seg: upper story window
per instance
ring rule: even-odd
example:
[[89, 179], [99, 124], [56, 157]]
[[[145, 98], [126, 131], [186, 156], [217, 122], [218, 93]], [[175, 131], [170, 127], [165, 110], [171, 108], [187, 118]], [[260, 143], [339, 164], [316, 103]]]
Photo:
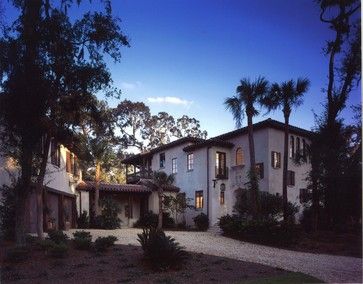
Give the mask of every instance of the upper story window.
[[59, 167], [60, 165], [60, 146], [56, 141], [55, 139], [52, 139], [50, 144], [51, 148], [51, 164], [52, 164]]
[[189, 171], [193, 170], [194, 166], [194, 155], [195, 154], [191, 153], [187, 155], [187, 170]]
[[73, 175], [74, 169], [73, 164], [74, 166], [74, 160], [73, 156], [70, 151], [66, 151], [66, 172], [68, 173], [72, 173]]
[[287, 185], [290, 186], [294, 186], [295, 184], [295, 172], [293, 171], [288, 171], [287, 174]]
[[300, 146], [301, 146], [300, 143], [300, 139], [298, 136], [296, 139], [296, 155], [299, 156], [301, 154], [300, 149], [301, 149]]
[[165, 166], [165, 153], [161, 153], [159, 156], [159, 162], [160, 168], [164, 168]]
[[237, 166], [245, 164], [244, 163], [244, 157], [242, 148], [238, 147], [240, 148], [237, 148], [236, 153], [236, 164]]
[[272, 151], [271, 154], [271, 166], [274, 168], [281, 168], [281, 153], [279, 152]]
[[262, 163], [256, 163], [256, 173], [259, 178], [262, 179], [264, 178], [264, 164]]
[[302, 139], [302, 154], [304, 159], [306, 159], [307, 154], [306, 143], [305, 139]]
[[290, 136], [290, 141], [289, 156], [290, 158], [294, 158], [295, 150], [294, 136]]
[[172, 161], [172, 173], [175, 174], [177, 173], [177, 158], [173, 158]]
[[226, 153], [222, 152], [216, 152], [216, 178], [225, 178], [227, 174], [226, 163]]
[[74, 161], [73, 174], [74, 176], [78, 176], [79, 174], [79, 166], [78, 157], [74, 155]]
[[203, 191], [196, 191], [195, 194], [195, 207], [196, 209], [200, 209], [203, 208]]

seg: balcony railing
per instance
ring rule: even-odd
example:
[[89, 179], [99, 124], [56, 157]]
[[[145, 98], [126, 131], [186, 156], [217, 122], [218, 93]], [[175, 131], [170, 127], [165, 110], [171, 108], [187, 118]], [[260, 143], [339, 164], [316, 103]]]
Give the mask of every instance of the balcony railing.
[[151, 179], [152, 177], [152, 172], [153, 171], [144, 169], [144, 170], [139, 171], [132, 173], [127, 173], [126, 176], [126, 183], [131, 184], [137, 183], [141, 178], [144, 179]]
[[228, 179], [229, 168], [227, 167], [220, 167], [216, 166], [215, 169], [215, 178], [218, 179]]

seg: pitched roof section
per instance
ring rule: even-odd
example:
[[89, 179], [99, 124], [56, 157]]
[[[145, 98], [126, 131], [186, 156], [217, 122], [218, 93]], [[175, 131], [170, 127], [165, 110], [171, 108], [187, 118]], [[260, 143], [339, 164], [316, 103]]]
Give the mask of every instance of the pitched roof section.
[[[145, 182], [140, 182], [137, 184], [123, 184], [107, 183], [101, 182], [99, 188], [100, 191], [107, 192], [113, 192], [136, 193], [150, 193], [154, 190], [151, 187], [147, 186], [146, 180], [143, 181]], [[94, 191], [95, 189], [95, 182], [91, 181], [83, 181], [78, 184], [76, 188], [77, 190], [86, 191]], [[169, 192], [179, 192], [180, 190], [179, 188], [173, 185], [171, 185], [164, 187], [163, 190]]]
[[[269, 118], [269, 119], [253, 124], [253, 129], [256, 130], [268, 128], [271, 128], [279, 130], [284, 131], [284, 123]], [[248, 127], [244, 127], [212, 138], [213, 139], [226, 140], [242, 134], [247, 134], [248, 132]], [[309, 137], [314, 133], [312, 132], [295, 126], [289, 125], [289, 133], [302, 136]]]
[[[115, 192], [136, 193], [149, 193], [153, 191], [149, 188], [143, 185], [137, 184], [138, 185], [132, 184], [121, 184], [105, 183], [101, 182], [99, 188], [100, 191], [109, 192]], [[78, 190], [91, 191], [95, 190], [95, 182], [89, 181], [83, 181], [79, 184], [78, 184], [76, 189]]]
[[151, 150], [147, 152], [143, 153], [136, 154], [122, 160], [121, 163], [127, 164], [132, 163], [137, 163], [141, 161], [143, 157], [144, 158], [151, 156], [155, 153], [163, 151], [173, 147], [181, 145], [187, 143], [200, 143], [207, 140], [205, 140], [200, 138], [190, 137], [184, 137], [164, 145], [162, 145]]
[[188, 152], [193, 151], [197, 149], [209, 146], [216, 146], [226, 148], [231, 148], [235, 145], [233, 143], [219, 139], [212, 138], [192, 145], [190, 145], [182, 149], [186, 152]]

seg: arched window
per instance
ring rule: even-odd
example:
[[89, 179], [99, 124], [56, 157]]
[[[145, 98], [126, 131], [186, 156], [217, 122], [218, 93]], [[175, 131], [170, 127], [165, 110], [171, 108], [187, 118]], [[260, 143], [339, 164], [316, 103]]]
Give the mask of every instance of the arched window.
[[294, 136], [290, 136], [290, 142], [289, 157], [292, 158], [293, 158], [295, 153], [295, 147], [294, 140]]
[[296, 139], [296, 152], [297, 156], [300, 155], [300, 148], [301, 150], [300, 145], [300, 139], [298, 136]]
[[302, 154], [304, 159], [306, 159], [306, 153], [307, 155], [306, 150], [306, 143], [305, 139], [302, 139], [302, 148], [303, 146], [302, 151], [303, 153]]
[[220, 186], [220, 205], [224, 205], [225, 201], [225, 185], [223, 182]]
[[244, 163], [243, 151], [242, 148], [238, 147], [240, 148], [237, 148], [236, 153], [236, 165], [243, 165]]

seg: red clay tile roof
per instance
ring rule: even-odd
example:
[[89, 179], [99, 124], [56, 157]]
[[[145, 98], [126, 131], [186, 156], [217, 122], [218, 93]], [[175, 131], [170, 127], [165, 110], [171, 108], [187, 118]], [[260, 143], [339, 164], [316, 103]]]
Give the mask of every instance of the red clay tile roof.
[[[152, 191], [152, 190], [147, 187], [143, 185], [135, 184], [116, 184], [100, 182], [100, 191], [120, 192], [124, 192], [133, 193], [131, 192], [138, 193], [148, 193]], [[76, 190], [82, 190], [91, 191], [95, 190], [95, 182], [87, 181], [83, 181], [77, 186]]]
[[[142, 183], [136, 184], [117, 184], [100, 182], [100, 191], [118, 192], [137, 193], [151, 193], [153, 190], [149, 187]], [[95, 190], [95, 182], [89, 181], [83, 181], [78, 184], [76, 189], [79, 190], [87, 191], [91, 191]], [[173, 192], [179, 192], [180, 190], [178, 187], [174, 186], [169, 186], [164, 188], [164, 191]]]

